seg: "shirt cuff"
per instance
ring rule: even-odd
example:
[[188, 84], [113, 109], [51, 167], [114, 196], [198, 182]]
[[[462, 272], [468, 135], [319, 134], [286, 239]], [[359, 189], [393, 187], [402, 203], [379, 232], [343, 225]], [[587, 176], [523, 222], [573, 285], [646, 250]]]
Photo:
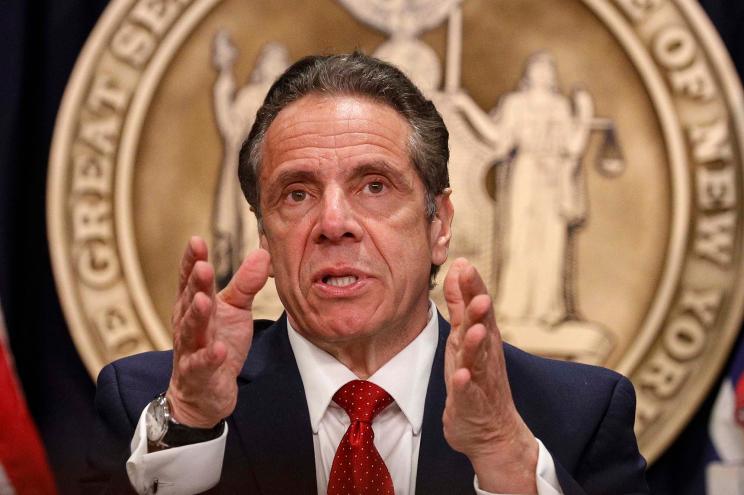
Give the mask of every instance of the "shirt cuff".
[[[551, 455], [547, 449], [539, 439], [536, 439], [539, 446], [536, 473], [537, 495], [563, 495], [563, 492], [558, 481], [555, 465]], [[519, 495], [517, 494], [496, 494], [482, 490], [479, 486], [477, 476], [474, 476], [474, 483], [475, 491], [477, 495]]]
[[140, 417], [130, 446], [131, 454], [126, 463], [126, 468], [130, 482], [139, 494], [195, 494], [208, 490], [219, 482], [222, 467], [228, 427], [226, 423], [221, 437], [204, 442], [148, 453], [148, 445], [146, 431], [146, 406]]

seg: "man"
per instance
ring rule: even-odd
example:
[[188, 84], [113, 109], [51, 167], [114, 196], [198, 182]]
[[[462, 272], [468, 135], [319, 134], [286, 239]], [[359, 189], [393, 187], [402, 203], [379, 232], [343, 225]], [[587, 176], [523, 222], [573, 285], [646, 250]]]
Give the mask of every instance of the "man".
[[[261, 248], [248, 255], [226, 288], [217, 295], [204, 241], [192, 238], [182, 260], [178, 297], [173, 314], [174, 351], [134, 356], [105, 367], [99, 377], [96, 404], [100, 413], [90, 462], [99, 474], [91, 478], [115, 491], [128, 486], [127, 475], [139, 492], [192, 493], [212, 488], [227, 493], [473, 493], [645, 493], [644, 466], [633, 433], [634, 394], [630, 382], [611, 371], [535, 358], [501, 343], [487, 289], [474, 267], [464, 259], [456, 260], [443, 282], [451, 323], [439, 317], [427, 294], [438, 267], [446, 261], [453, 214], [447, 175], [447, 131], [436, 109], [400, 71], [378, 60], [356, 54], [305, 58], [289, 68], [270, 89], [240, 156], [240, 184], [259, 221]], [[271, 275], [287, 313], [271, 325], [252, 321], [251, 301]], [[366, 393], [375, 398], [366, 406], [357, 400]]]

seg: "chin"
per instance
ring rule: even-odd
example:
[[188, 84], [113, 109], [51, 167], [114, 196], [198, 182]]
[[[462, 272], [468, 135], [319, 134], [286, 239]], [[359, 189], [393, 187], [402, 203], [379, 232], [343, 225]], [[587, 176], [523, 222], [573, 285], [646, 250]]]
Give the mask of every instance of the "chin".
[[368, 320], [362, 317], [358, 314], [347, 314], [327, 315], [321, 319], [322, 333], [330, 337], [335, 336], [337, 340], [348, 340], [367, 335], [375, 334], [376, 329]]

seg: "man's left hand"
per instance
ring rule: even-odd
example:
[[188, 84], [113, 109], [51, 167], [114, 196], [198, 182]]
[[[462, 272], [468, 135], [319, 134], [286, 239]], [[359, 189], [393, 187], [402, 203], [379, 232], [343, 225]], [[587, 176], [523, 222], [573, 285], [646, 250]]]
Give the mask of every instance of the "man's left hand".
[[449, 310], [452, 329], [446, 345], [445, 358], [445, 378], [447, 397], [443, 420], [445, 438], [452, 448], [466, 455], [472, 463], [481, 489], [491, 492], [506, 493], [537, 493], [535, 475], [538, 453], [537, 441], [517, 411], [512, 398], [506, 370], [501, 337], [496, 324], [492, 302], [484, 282], [476, 270], [467, 260], [461, 258], [454, 261], [444, 281], [444, 294]]

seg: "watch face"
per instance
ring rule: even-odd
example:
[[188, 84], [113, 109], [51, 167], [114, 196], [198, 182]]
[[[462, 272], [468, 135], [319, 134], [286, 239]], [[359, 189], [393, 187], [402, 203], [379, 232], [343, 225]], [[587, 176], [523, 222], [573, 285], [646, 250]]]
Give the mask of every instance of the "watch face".
[[155, 442], [160, 441], [165, 431], [165, 422], [164, 409], [161, 403], [157, 399], [149, 404], [146, 414], [146, 427], [148, 440]]

